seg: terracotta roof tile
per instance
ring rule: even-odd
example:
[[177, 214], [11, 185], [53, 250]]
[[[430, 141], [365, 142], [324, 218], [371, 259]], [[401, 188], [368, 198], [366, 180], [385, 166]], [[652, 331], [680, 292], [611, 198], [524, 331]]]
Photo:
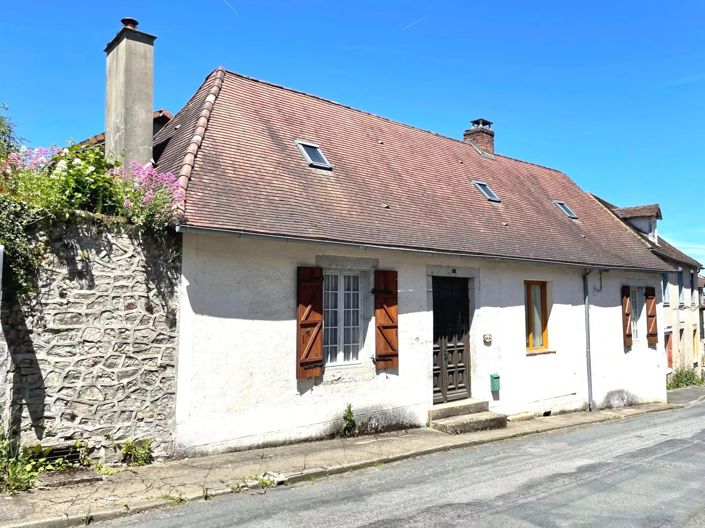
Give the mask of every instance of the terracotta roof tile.
[[[608, 267], [658, 270], [666, 267], [632, 231], [560, 171], [499, 155], [483, 157], [469, 144], [393, 121], [320, 98], [225, 71], [195, 157], [186, 195], [184, 224], [190, 226], [351, 243]], [[180, 174], [206, 101], [218, 82], [220, 69], [211, 73], [190, 101], [154, 139], [165, 144], [158, 168]], [[317, 143], [333, 166], [333, 171], [309, 168], [294, 142], [298, 139]], [[490, 204], [470, 182], [475, 179], [487, 182], [503, 201]], [[572, 221], [553, 203], [552, 199], [565, 201], [579, 218]]]
[[655, 217], [662, 220], [661, 207], [657, 204], [650, 204], [648, 205], [643, 205], [627, 207], [619, 207], [615, 208], [615, 212], [620, 218], [625, 219], [644, 217]]

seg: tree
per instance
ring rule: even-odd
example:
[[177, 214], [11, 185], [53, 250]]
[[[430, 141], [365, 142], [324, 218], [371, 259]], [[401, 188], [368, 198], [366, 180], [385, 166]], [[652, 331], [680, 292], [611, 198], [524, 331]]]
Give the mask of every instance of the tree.
[[0, 103], [0, 159], [5, 159], [9, 153], [15, 151], [19, 148], [21, 140], [15, 135], [14, 124], [10, 118], [2, 113], [8, 110], [7, 104]]

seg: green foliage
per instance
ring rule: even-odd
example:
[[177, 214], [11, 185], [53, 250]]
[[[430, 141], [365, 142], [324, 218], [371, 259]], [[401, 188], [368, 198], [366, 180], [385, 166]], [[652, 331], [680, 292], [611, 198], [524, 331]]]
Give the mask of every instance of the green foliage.
[[53, 218], [66, 219], [72, 212], [77, 210], [108, 215], [118, 215], [121, 211], [121, 200], [123, 193], [121, 181], [112, 176], [112, 172], [118, 165], [105, 159], [101, 147], [81, 148], [77, 144], [53, 154], [49, 163], [40, 168], [31, 166], [16, 169], [10, 182], [10, 191], [18, 201], [24, 202], [44, 211]]
[[14, 493], [32, 488], [37, 477], [44, 471], [53, 471], [65, 469], [71, 465], [62, 458], [51, 458], [51, 448], [45, 448], [40, 445], [29, 447], [21, 447], [14, 441], [3, 436], [0, 440], [0, 493]]
[[122, 455], [122, 462], [130, 466], [144, 466], [152, 463], [154, 461], [151, 447], [152, 441], [148, 439], [144, 439], [140, 440], [130, 440], [123, 443], [119, 446], [120, 451]]
[[41, 260], [42, 248], [33, 242], [28, 233], [41, 217], [40, 212], [31, 206], [11, 199], [0, 192], [0, 242], [4, 247], [4, 265], [9, 274], [8, 289], [7, 294], [11, 296], [19, 292], [28, 292], [34, 289]]
[[[20, 140], [15, 134], [14, 129], [14, 124], [8, 116], [0, 114], [0, 160], [5, 159], [9, 153], [15, 151], [19, 148]], [[0, 112], [5, 112], [8, 108], [6, 104], [0, 102]]]
[[183, 503], [187, 500], [183, 497], [183, 493], [179, 490], [176, 495], [172, 494], [161, 494], [161, 498], [169, 502], [173, 506], [175, 506]]
[[696, 385], [703, 385], [704, 381], [699, 376], [695, 369], [681, 368], [672, 373], [668, 379], [667, 388], [668, 390]]
[[347, 404], [347, 405], [343, 414], [343, 418], [344, 424], [342, 430], [342, 435], [348, 437], [356, 436], [357, 432], [357, 426], [355, 418], [353, 413], [351, 404]]

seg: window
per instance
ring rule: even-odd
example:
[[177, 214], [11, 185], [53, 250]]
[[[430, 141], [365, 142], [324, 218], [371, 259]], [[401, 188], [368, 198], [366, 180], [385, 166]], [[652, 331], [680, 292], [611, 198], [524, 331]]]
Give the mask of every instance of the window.
[[545, 350], [548, 346], [547, 322], [548, 318], [547, 301], [547, 283], [542, 281], [525, 281], [525, 305], [526, 327], [526, 346], [529, 351], [536, 350]]
[[670, 273], [663, 273], [662, 278], [663, 302], [664, 306], [668, 306], [670, 303], [670, 290], [669, 286], [670, 282]]
[[641, 316], [643, 305], [643, 300], [642, 293], [639, 288], [631, 287], [630, 290], [630, 295], [632, 310], [631, 325], [632, 337], [633, 341], [638, 341], [640, 337], [639, 334], [639, 323]]
[[496, 193], [494, 193], [487, 183], [480, 181], [472, 180], [473, 185], [483, 194], [488, 201], [500, 203], [501, 200]]
[[679, 268], [678, 273], [678, 287], [679, 305], [682, 306], [684, 305], [684, 282], [683, 275], [684, 271], [683, 270]]
[[333, 168], [321, 151], [320, 147], [314, 144], [297, 140], [295, 142], [309, 165], [309, 166], [319, 168], [331, 170]]
[[557, 200], [553, 200], [553, 201], [565, 215], [572, 219], [577, 219], [578, 217], [573, 211], [565, 202]]
[[690, 270], [690, 277], [691, 299], [691, 305], [694, 306], [697, 304], [697, 295], [696, 276], [694, 272]]
[[341, 272], [327, 272], [324, 274], [323, 305], [324, 333], [324, 352], [325, 362], [329, 364], [336, 364], [354, 362], [358, 361], [358, 357], [361, 346], [361, 275]]

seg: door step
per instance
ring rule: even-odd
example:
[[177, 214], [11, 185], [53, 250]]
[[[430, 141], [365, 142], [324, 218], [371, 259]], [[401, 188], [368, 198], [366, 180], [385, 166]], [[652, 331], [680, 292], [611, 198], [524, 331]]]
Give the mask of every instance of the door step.
[[489, 410], [489, 402], [485, 400], [471, 399], [463, 399], [463, 400], [434, 405], [429, 412], [429, 420], [432, 421], [453, 416], [464, 415], [484, 412]]
[[457, 434], [473, 432], [491, 429], [507, 428], [507, 416], [489, 411], [471, 413], [451, 416], [430, 421], [430, 427], [448, 434]]

